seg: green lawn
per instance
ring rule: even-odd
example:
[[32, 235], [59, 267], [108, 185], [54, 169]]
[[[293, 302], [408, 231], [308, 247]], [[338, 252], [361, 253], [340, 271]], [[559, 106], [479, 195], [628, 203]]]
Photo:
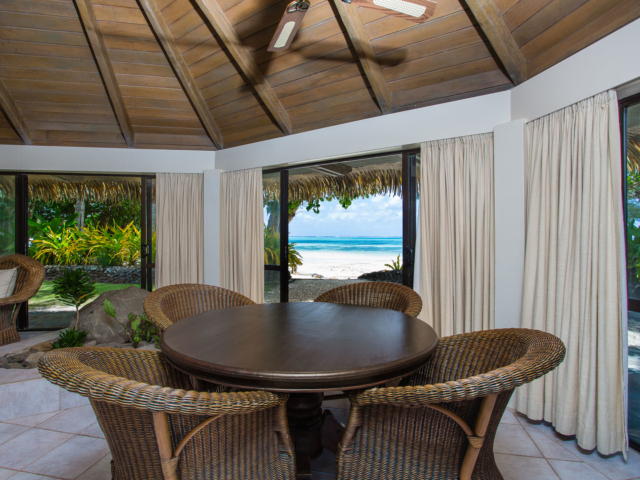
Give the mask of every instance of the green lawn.
[[[63, 304], [53, 296], [52, 291], [53, 285], [53, 281], [44, 281], [39, 291], [33, 298], [29, 300], [29, 307], [40, 307], [63, 306]], [[96, 295], [89, 300], [91, 301], [104, 292], [115, 290], [121, 290], [131, 286], [135, 286], [139, 288], [140, 284], [107, 284], [95, 283], [96, 291]]]

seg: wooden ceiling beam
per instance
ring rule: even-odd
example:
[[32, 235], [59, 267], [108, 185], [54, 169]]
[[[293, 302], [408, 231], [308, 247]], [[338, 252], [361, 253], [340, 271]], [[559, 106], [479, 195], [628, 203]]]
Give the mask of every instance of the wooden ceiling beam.
[[107, 47], [103, 37], [102, 31], [95, 15], [91, 0], [75, 0], [76, 5], [83, 23], [86, 36], [93, 52], [100, 73], [116, 115], [124, 138], [129, 148], [133, 148], [135, 144], [134, 132], [112, 64], [109, 56]]
[[223, 149], [222, 135], [204, 99], [190, 70], [162, 13], [155, 0], [139, 0], [139, 1], [153, 30], [160, 41], [168, 59], [180, 80], [185, 92], [192, 103], [206, 131], [217, 149]]
[[518, 45], [506, 24], [501, 13], [493, 0], [465, 0], [475, 18], [483, 31], [511, 79], [515, 86], [527, 80], [528, 76], [528, 72], [527, 63]]
[[242, 74], [247, 78], [283, 132], [289, 136], [292, 132], [292, 126], [290, 116], [259, 68], [249, 51], [243, 44], [237, 33], [216, 0], [195, 0], [198, 5], [240, 69]]
[[10, 122], [23, 141], [25, 145], [32, 145], [33, 143], [31, 139], [32, 137], [30, 130], [24, 118], [9, 93], [1, 79], [0, 82], [0, 106]]
[[361, 66], [364, 72], [365, 76], [373, 91], [379, 106], [383, 114], [391, 113], [392, 109], [392, 100], [390, 91], [367, 32], [361, 18], [356, 9], [353, 5], [344, 3], [342, 0], [332, 0], [350, 40], [357, 54]]

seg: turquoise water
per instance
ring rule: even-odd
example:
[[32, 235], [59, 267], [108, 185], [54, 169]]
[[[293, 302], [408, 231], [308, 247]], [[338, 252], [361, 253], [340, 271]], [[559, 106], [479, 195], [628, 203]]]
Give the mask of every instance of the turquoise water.
[[290, 236], [289, 240], [296, 243], [296, 249], [304, 255], [305, 252], [330, 253], [365, 253], [375, 255], [383, 255], [391, 258], [401, 254], [402, 250], [402, 237], [302, 237]]

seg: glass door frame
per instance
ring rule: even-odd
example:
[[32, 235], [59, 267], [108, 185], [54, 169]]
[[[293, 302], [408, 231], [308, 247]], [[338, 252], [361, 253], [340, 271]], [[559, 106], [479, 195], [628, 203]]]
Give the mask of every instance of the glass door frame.
[[[280, 265], [264, 265], [265, 270], [280, 272], [280, 303], [288, 303], [288, 250], [289, 238], [288, 185], [289, 171], [304, 167], [309, 167], [396, 155], [402, 155], [402, 200], [403, 210], [402, 233], [403, 281], [403, 285], [413, 288], [415, 260], [415, 247], [417, 228], [417, 156], [420, 152], [419, 148], [401, 150], [322, 161], [296, 164], [289, 166], [270, 169], [263, 169], [262, 175], [280, 173]], [[408, 190], [408, 195], [406, 194], [405, 185]]]
[[[155, 174], [145, 175], [108, 173], [110, 174], [74, 172], [39, 171], [21, 172], [0, 170], [0, 175], [15, 176], [15, 207], [16, 211], [15, 220], [15, 254], [28, 255], [29, 247], [28, 204], [28, 179], [29, 175], [75, 175], [87, 177], [93, 176], [104, 177], [139, 177], [141, 182], [141, 265], [146, 258], [144, 254], [150, 255], [150, 249], [153, 231], [152, 216], [152, 209], [153, 193], [151, 189], [151, 181], [156, 178]], [[21, 305], [16, 321], [16, 328], [20, 331], [29, 330], [28, 301]], [[152, 269], [155, 268], [155, 263], [146, 262], [141, 272], [141, 288], [151, 291], [153, 280], [151, 276]]]
[[[627, 108], [636, 105], [640, 105], [640, 93], [619, 100], [618, 104], [619, 108], [621, 142], [622, 182], [623, 207], [624, 241], [625, 252], [624, 250], [625, 267], [627, 263], [627, 220], [628, 216], [627, 197], [627, 177], [626, 173], [627, 169]], [[640, 312], [640, 300], [629, 298], [628, 293], [628, 274], [625, 270], [625, 277], [627, 280], [627, 311]], [[629, 438], [629, 446], [635, 450], [640, 451], [640, 444]]]

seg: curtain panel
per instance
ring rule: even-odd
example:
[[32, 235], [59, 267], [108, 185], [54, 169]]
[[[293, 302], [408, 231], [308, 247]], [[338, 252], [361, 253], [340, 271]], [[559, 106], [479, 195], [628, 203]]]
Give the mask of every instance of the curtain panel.
[[521, 326], [549, 332], [561, 338], [567, 348], [567, 358], [555, 371], [517, 390], [517, 408], [531, 419], [550, 421], [560, 434], [576, 435], [578, 444], [585, 449], [597, 448], [603, 455], [627, 450], [623, 336], [626, 323], [626, 291], [621, 181], [622, 176], [618, 108], [615, 90], [595, 96], [528, 124], [528, 165], [524, 168], [527, 187], [525, 271]]
[[223, 173], [221, 177], [222, 186], [221, 190], [221, 282], [223, 287], [239, 293], [258, 303], [264, 303], [264, 225], [262, 171], [258, 168], [233, 172]]
[[430, 324], [440, 336], [445, 336], [493, 328], [494, 324], [494, 217], [493, 134], [484, 134], [422, 143], [421, 150], [419, 219], [416, 246], [415, 289], [423, 299], [424, 306], [419, 318]]
[[156, 253], [155, 286], [158, 288], [169, 285], [185, 283], [204, 283], [204, 237], [203, 214], [203, 174], [195, 174], [157, 173], [156, 178]]

